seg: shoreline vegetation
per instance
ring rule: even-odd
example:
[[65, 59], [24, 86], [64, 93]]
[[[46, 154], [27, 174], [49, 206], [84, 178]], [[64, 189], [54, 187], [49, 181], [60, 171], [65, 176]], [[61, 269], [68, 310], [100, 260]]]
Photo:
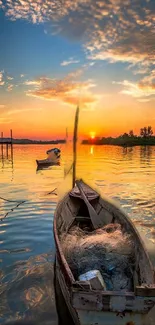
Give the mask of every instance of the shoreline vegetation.
[[[134, 134], [133, 130], [130, 130], [129, 133], [125, 133], [117, 137], [100, 137], [90, 138], [82, 140], [81, 144], [86, 145], [112, 145], [128, 147], [137, 146], [145, 146], [149, 145], [151, 146], [155, 146], [155, 136], [153, 135], [153, 131], [151, 126], [149, 126], [140, 129], [140, 134], [138, 135]], [[48, 144], [56, 145], [60, 144], [64, 144], [66, 143], [66, 139], [49, 140], [41, 140], [21, 139], [17, 139], [13, 138], [12, 141], [13, 144], [20, 144], [24, 145], [29, 144], [39, 144], [43, 145]], [[3, 141], [0, 141], [1, 144], [6, 141], [10, 141], [10, 138], [3, 138]]]
[[132, 129], [131, 131], [130, 129], [129, 133], [125, 133], [117, 137], [100, 137], [92, 139], [92, 138], [85, 140], [82, 141], [82, 144], [87, 145], [114, 145], [127, 147], [138, 146], [145, 146], [149, 145], [151, 146], [155, 146], [155, 136], [153, 136], [153, 131], [151, 126], [149, 126], [140, 129], [140, 133], [139, 135], [135, 135]]
[[[51, 140], [45, 141], [47, 140], [39, 140], [23, 139], [17, 139], [13, 138], [12, 141], [13, 144], [54, 144], [52, 145], [62, 144], [66, 143], [66, 140], [65, 139]], [[0, 145], [1, 144], [4, 142], [10, 141], [10, 138], [3, 138], [3, 141], [0, 141]]]

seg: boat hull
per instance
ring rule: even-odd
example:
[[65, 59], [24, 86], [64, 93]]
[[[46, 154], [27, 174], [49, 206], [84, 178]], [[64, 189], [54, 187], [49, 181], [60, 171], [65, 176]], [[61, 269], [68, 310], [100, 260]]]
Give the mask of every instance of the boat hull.
[[[129, 219], [127, 217], [120, 209], [112, 203], [102, 198], [97, 198], [95, 192], [88, 191], [87, 194], [89, 198], [95, 202], [94, 206], [99, 215], [103, 215], [104, 221], [107, 223], [113, 219], [120, 223], [128, 233], [131, 233], [135, 241], [135, 252], [136, 256], [142, 283], [147, 283], [146, 288], [137, 284], [137, 273], [134, 278], [135, 283], [133, 292], [128, 292], [100, 290], [99, 291], [88, 288], [88, 283], [83, 284], [76, 281], [66, 260], [61, 246], [60, 235], [63, 231], [67, 232], [70, 226], [83, 217], [78, 217], [77, 212], [82, 201], [79, 198], [79, 194], [75, 188], [70, 193], [65, 196], [62, 201], [60, 201], [55, 212], [54, 223], [54, 235], [56, 246], [56, 266], [55, 270], [57, 280], [61, 289], [61, 291], [74, 324], [79, 325], [149, 325], [147, 314], [148, 314], [155, 304], [155, 295], [154, 274], [153, 267], [151, 263], [147, 252], [139, 235]], [[75, 200], [71, 200], [73, 196]]]
[[56, 165], [60, 165], [60, 160], [58, 157], [58, 159], [51, 161], [44, 159], [46, 160], [36, 160], [37, 166], [40, 167], [47, 167], [45, 166], [49, 167], [48, 166]]
[[[55, 271], [55, 277], [56, 281], [54, 285], [59, 286], [59, 295], [57, 295], [57, 299], [63, 301], [63, 306], [66, 305], [67, 311], [70, 315], [69, 322], [66, 323], [69, 325], [73, 325], [71, 324], [80, 325], [123, 325], [150, 325], [148, 315], [143, 313], [142, 312], [141, 308], [143, 308], [144, 301], [143, 297], [139, 297], [139, 299], [133, 299], [132, 304], [139, 308], [139, 313], [138, 311], [126, 312], [128, 311], [118, 313], [117, 311], [107, 311], [98, 309], [103, 309], [97, 297], [98, 302], [98, 306], [97, 310], [90, 310], [90, 306], [91, 302], [87, 300], [89, 305], [79, 303], [79, 292], [74, 292], [71, 287], [67, 286], [62, 270], [57, 258], [56, 257], [55, 266], [56, 264]], [[59, 308], [58, 311], [62, 320], [66, 316], [66, 314], [62, 316], [62, 308]], [[87, 292], [81, 292], [81, 297], [84, 298], [84, 296], [88, 294]], [[119, 295], [116, 298], [117, 308], [119, 304]], [[95, 295], [92, 298], [94, 303]]]

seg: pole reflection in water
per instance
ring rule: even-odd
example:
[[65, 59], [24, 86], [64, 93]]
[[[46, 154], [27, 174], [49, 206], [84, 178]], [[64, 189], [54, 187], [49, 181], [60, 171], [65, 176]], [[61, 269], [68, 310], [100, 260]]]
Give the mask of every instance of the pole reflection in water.
[[14, 158], [13, 153], [13, 145], [10, 145], [10, 149], [8, 144], [6, 144], [6, 149], [6, 151], [4, 147], [5, 145], [3, 144], [1, 144], [1, 148], [0, 161], [1, 169], [7, 168], [7, 169], [11, 167], [11, 172], [12, 178], [11, 176], [11, 181], [13, 181], [14, 165], [13, 156]]

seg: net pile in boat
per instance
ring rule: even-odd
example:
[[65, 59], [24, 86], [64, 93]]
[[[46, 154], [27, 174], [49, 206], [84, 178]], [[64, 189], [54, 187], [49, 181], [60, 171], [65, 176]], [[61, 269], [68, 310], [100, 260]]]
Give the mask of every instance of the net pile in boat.
[[132, 291], [133, 287], [133, 274], [134, 270], [133, 243], [129, 235], [122, 233], [120, 224], [111, 224], [100, 229], [87, 233], [77, 227], [72, 228], [68, 234], [62, 235], [61, 240], [63, 250], [67, 261], [71, 269], [76, 280], [77, 280], [80, 275], [85, 273], [91, 270], [99, 270], [105, 282], [107, 290], [124, 291]]

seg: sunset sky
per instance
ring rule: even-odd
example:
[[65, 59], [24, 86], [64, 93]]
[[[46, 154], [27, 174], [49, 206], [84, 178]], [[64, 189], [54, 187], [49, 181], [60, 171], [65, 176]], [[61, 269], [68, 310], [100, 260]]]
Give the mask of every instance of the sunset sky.
[[8, 136], [11, 127], [15, 138], [50, 139], [65, 137], [66, 126], [71, 136], [76, 106], [79, 102], [80, 108], [79, 133], [81, 137], [88, 137], [92, 134], [98, 136], [116, 136], [132, 129], [138, 134], [140, 127], [151, 125], [155, 131], [155, 0], [25, 0], [0, 0], [0, 131], [4, 131], [4, 136]]

